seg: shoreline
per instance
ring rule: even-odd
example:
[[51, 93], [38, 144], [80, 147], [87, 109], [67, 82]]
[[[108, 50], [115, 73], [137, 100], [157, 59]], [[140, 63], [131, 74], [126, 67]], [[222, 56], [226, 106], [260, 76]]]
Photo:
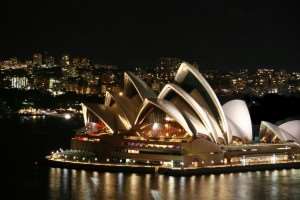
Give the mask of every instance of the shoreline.
[[49, 167], [65, 168], [70, 169], [88, 170], [90, 171], [113, 172], [133, 173], [154, 174], [159, 174], [173, 176], [181, 176], [204, 175], [214, 174], [231, 173], [247, 172], [260, 171], [272, 170], [295, 169], [300, 169], [300, 161], [296, 161], [283, 163], [271, 163], [244, 165], [246, 166], [240, 165], [214, 166], [210, 166], [194, 168], [171, 168], [160, 166], [152, 166], [134, 165], [130, 165], [110, 163], [90, 163], [76, 162], [64, 161], [45, 159], [43, 163]]

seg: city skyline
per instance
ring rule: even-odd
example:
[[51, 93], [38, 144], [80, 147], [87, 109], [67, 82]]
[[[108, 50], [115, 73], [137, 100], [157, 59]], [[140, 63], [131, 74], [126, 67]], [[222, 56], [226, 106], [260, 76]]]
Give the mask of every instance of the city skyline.
[[[49, 65], [61, 66], [65, 56], [67, 56], [71, 67], [71, 65], [77, 65], [77, 63], [75, 64], [73, 62], [84, 60], [91, 66], [96, 65], [103, 65], [112, 66], [117, 68], [121, 70], [132, 69], [137, 67], [145, 69], [149, 69], [154, 68], [159, 66], [162, 59], [171, 59], [190, 62], [200, 67], [204, 70], [219, 70], [225, 72], [234, 72], [247, 69], [251, 71], [255, 71], [259, 69], [265, 69], [286, 70], [290, 72], [299, 72], [299, 70], [296, 66], [295, 68], [287, 67], [287, 65], [281, 65], [263, 64], [261, 63], [254, 66], [250, 65], [239, 65], [231, 64], [223, 65], [203, 64], [196, 59], [192, 60], [186, 60], [179, 57], [165, 56], [161, 56], [154, 58], [148, 63], [130, 63], [126, 65], [118, 64], [115, 62], [97, 62], [97, 60], [83, 54], [80, 55], [76, 54], [72, 54], [69, 52], [65, 52], [61, 54], [51, 54], [47, 51], [36, 51], [31, 54], [25, 56], [9, 55], [11, 56], [0, 57], [0, 69], [3, 64], [8, 63], [12, 66], [15, 64], [20, 65], [18, 64], [34, 65], [38, 66]], [[39, 62], [35, 64], [35, 60], [39, 60]]]
[[110, 63], [122, 66], [146, 64], [150, 64], [157, 58], [163, 56], [178, 57], [182, 59], [195, 61], [202, 65], [211, 65], [223, 68], [228, 66], [232, 67], [244, 65], [251, 68], [260, 65], [270, 65], [281, 66], [285, 68], [296, 69], [299, 65], [299, 40], [297, 36], [300, 31], [297, 25], [298, 23], [299, 13], [295, 11], [296, 6], [291, 3], [283, 3], [279, 1], [274, 1], [270, 4], [260, 2], [259, 6], [254, 3], [239, 2], [223, 3], [192, 3], [186, 4], [175, 2], [169, 3], [165, 2], [158, 5], [148, 4], [144, 6], [127, 2], [117, 4], [96, 2], [85, 2], [77, 0], [70, 2], [45, 2], [39, 5], [32, 1], [7, 3], [4, 7], [14, 9], [5, 9], [1, 14], [1, 22], [2, 30], [0, 39], [1, 45], [0, 59], [12, 56], [27, 57], [36, 52], [47, 51], [55, 56], [65, 53], [87, 56], [99, 63]]
[[[166, 83], [171, 82], [180, 63], [185, 61], [178, 58], [170, 57], [160, 57], [153, 66], [133, 66], [126, 68], [109, 64], [94, 64], [93, 61], [85, 57], [74, 57], [70, 55], [63, 55], [59, 58], [55, 58], [47, 53], [34, 53], [32, 58], [22, 61], [15, 57], [6, 60], [0, 61], [1, 78], [0, 83], [0, 88], [16, 88], [29, 90], [38, 88], [43, 90], [50, 89], [53, 94], [62, 93], [62, 90], [69, 90], [79, 92], [83, 94], [89, 93], [98, 94], [100, 87], [103, 95], [108, 88], [112, 89], [120, 84], [121, 74], [126, 71], [134, 71], [151, 86], [154, 91], [158, 91]], [[274, 93], [283, 95], [295, 93], [299, 93], [299, 88], [300, 72], [273, 68], [275, 67], [265, 66], [252, 70], [245, 67], [235, 70], [229, 68], [226, 70], [219, 70], [216, 68], [206, 69], [195, 62], [192, 64], [197, 68], [203, 70], [204, 75], [209, 81], [217, 92], [227, 96], [234, 93], [245, 94], [250, 94], [256, 96], [262, 96], [266, 94]], [[57, 89], [52, 88], [54, 83]]]

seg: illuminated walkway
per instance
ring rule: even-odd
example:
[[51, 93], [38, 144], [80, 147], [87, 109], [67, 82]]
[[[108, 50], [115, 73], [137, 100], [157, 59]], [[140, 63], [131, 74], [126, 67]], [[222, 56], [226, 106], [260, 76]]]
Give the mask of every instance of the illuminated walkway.
[[257, 171], [270, 170], [281, 169], [300, 168], [300, 160], [287, 161], [269, 162], [264, 162], [244, 164], [239, 164], [215, 165], [211, 165], [199, 167], [169, 167], [165, 166], [145, 165], [132, 164], [122, 163], [107, 163], [93, 162], [73, 161], [61, 159], [54, 159], [47, 156], [48, 163], [50, 166], [63, 168], [82, 169], [100, 171], [126, 172], [149, 173], [155, 173], [171, 175], [183, 175], [204, 174], [227, 173], [236, 172]]

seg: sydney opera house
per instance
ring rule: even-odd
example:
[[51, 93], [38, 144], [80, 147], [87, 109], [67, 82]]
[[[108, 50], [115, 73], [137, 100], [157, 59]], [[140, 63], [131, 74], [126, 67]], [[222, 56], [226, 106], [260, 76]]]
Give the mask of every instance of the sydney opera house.
[[218, 165], [230, 163], [239, 163], [278, 162], [296, 159], [300, 150], [300, 120], [291, 121], [278, 125], [263, 121], [260, 128], [259, 139], [254, 141], [251, 118], [246, 103], [242, 100], [237, 99], [229, 101], [222, 105], [211, 87], [197, 68], [187, 63], [182, 63], [179, 67], [173, 82], [166, 84], [159, 94], [152, 91], [145, 82], [130, 72], [125, 72], [123, 88], [118, 91], [106, 92], [104, 104], [82, 104], [82, 109], [85, 126], [72, 138], [71, 149], [91, 152], [96, 155], [99, 162], [118, 162], [170, 166], [195, 166]]

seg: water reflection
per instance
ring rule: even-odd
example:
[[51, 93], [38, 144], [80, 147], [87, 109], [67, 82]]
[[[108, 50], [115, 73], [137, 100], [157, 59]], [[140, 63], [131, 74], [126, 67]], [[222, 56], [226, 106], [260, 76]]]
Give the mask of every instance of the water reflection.
[[159, 175], [143, 174], [109, 173], [93, 172], [81, 170], [72, 170], [53, 168], [49, 168], [49, 199], [146, 199], [153, 199], [151, 191], [158, 191], [162, 199], [248, 199], [300, 199], [300, 192], [298, 189], [300, 182], [300, 170], [280, 170], [260, 172], [236, 173], [215, 175], [179, 177]]

